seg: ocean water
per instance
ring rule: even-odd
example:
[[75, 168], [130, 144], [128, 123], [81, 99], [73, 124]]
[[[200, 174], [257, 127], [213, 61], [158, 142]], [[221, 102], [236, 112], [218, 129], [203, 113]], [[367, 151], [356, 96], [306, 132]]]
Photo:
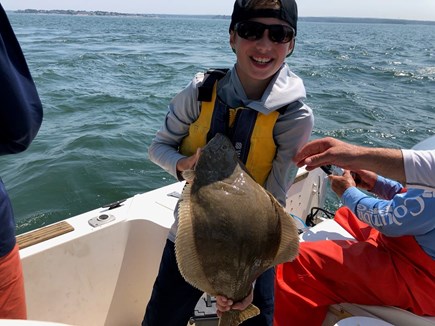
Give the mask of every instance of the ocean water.
[[[147, 148], [163, 121], [169, 100], [188, 83], [196, 72], [212, 67], [231, 67], [236, 59], [228, 44], [228, 20], [205, 17], [98, 17], [59, 15], [21, 14], [10, 12], [9, 17], [27, 59], [44, 107], [44, 122], [38, 135], [27, 152], [0, 157], [0, 171], [13, 203], [19, 233], [61, 220], [115, 201], [174, 182], [173, 178], [148, 160]], [[306, 102], [314, 111], [316, 123], [312, 138], [331, 136], [360, 145], [410, 148], [421, 140], [435, 133], [435, 25], [352, 22], [347, 23], [300, 21], [295, 53], [287, 61], [297, 75], [303, 78], [308, 94]], [[333, 211], [339, 204], [337, 197], [329, 192], [326, 206]]]

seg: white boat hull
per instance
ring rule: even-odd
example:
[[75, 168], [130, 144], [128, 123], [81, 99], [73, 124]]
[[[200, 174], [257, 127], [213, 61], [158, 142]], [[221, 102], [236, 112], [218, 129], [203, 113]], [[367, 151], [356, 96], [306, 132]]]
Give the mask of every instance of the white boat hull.
[[[173, 220], [173, 211], [177, 199], [166, 194], [176, 191], [180, 192], [183, 185], [179, 183], [130, 198], [120, 207], [110, 211], [99, 209], [65, 220], [74, 227], [74, 231], [21, 250], [29, 319], [59, 322], [74, 325], [136, 325], [140, 324], [154, 281], [160, 261], [163, 248], [168, 232]], [[103, 213], [109, 213], [115, 217], [113, 221], [93, 229], [87, 221]]]

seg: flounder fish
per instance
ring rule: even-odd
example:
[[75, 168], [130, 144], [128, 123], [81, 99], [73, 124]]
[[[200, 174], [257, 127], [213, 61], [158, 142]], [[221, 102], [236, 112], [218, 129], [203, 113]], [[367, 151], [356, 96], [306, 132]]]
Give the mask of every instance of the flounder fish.
[[[180, 272], [188, 283], [212, 296], [221, 295], [237, 302], [245, 298], [251, 291], [253, 282], [266, 270], [280, 263], [293, 260], [297, 256], [299, 244], [298, 231], [294, 221], [274, 197], [261, 186], [253, 180], [237, 157], [236, 151], [227, 137], [218, 133], [203, 149], [193, 173], [185, 176], [187, 180], [194, 180], [183, 188], [179, 211], [179, 224], [175, 243], [176, 257]], [[231, 310], [224, 313], [219, 322], [219, 326], [235, 326], [250, 318], [259, 314], [259, 309], [252, 304], [243, 311]]]

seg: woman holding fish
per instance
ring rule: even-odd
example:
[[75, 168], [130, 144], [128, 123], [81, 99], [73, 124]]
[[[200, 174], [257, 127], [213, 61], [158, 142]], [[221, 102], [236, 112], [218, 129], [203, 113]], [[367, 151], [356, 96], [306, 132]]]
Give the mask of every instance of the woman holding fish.
[[[194, 169], [202, 148], [218, 133], [226, 135], [231, 141], [236, 150], [238, 156], [254, 179], [274, 196], [280, 204], [285, 205], [285, 195], [296, 173], [296, 168], [292, 160], [298, 149], [308, 141], [313, 127], [312, 110], [301, 101], [307, 96], [301, 79], [291, 72], [284, 60], [293, 52], [297, 30], [297, 6], [293, 0], [237, 0], [234, 5], [230, 28], [230, 44], [238, 60], [230, 71], [217, 71], [206, 74], [200, 73], [195, 76], [189, 85], [172, 100], [164, 123], [149, 148], [149, 158], [175, 177], [181, 180], [183, 171]], [[177, 265], [174, 246], [177, 233], [179, 212], [177, 204], [174, 224], [170, 231], [158, 274], [142, 325], [186, 325], [203, 293], [184, 280]], [[275, 274], [273, 269], [269, 269], [257, 278], [253, 295], [253, 302], [261, 311], [260, 315], [247, 320], [243, 325], [272, 325], [274, 296], [273, 287]]]

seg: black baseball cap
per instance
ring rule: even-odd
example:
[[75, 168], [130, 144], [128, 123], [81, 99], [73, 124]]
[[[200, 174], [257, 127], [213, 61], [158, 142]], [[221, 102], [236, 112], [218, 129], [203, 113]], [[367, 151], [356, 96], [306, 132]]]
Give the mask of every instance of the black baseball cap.
[[264, 17], [268, 17], [277, 18], [287, 22], [295, 31], [295, 36], [297, 32], [297, 22], [298, 16], [297, 5], [294, 0], [280, 0], [280, 9], [253, 9], [248, 7], [249, 0], [235, 0], [233, 12], [231, 18], [231, 23], [229, 29], [230, 33], [234, 28], [235, 24], [242, 21], [248, 20], [254, 18]]

